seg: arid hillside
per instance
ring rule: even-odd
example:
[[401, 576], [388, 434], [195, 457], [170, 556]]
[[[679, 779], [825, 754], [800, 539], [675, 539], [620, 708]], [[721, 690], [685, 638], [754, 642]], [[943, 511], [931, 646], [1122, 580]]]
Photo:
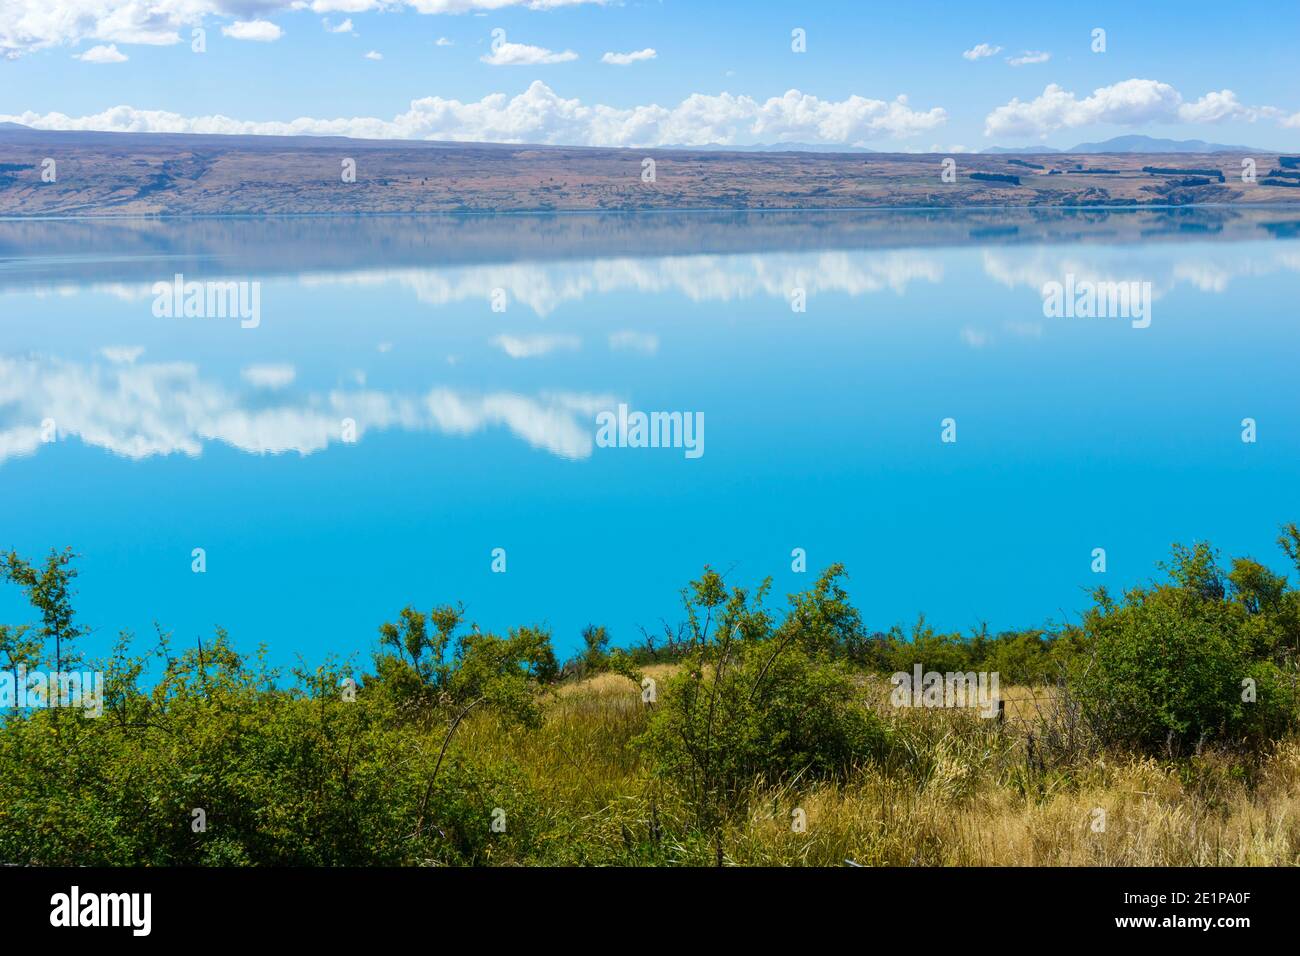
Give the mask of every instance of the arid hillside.
[[[271, 137], [52, 132], [10, 127], [0, 130], [0, 216], [301, 214], [684, 209], [820, 209], [866, 207], [1099, 206], [1216, 204], [1279, 204], [1300, 202], [1300, 172], [1292, 158], [1271, 154], [1053, 154], [1037, 156], [777, 152], [767, 153], [702, 150], [640, 150]], [[1255, 161], [1255, 181], [1243, 181], [1243, 159]]]

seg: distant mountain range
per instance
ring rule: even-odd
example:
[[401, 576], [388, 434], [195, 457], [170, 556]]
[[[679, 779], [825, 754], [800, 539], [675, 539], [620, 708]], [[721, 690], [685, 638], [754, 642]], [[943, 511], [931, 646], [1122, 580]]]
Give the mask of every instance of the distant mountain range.
[[[0, 122], [0, 146], [34, 146], [48, 142], [68, 147], [160, 148], [235, 148], [259, 152], [303, 148], [466, 150], [514, 152], [518, 150], [618, 152], [617, 148], [399, 139], [370, 140], [336, 136], [131, 132], [83, 130], [44, 130], [12, 122]], [[1065, 150], [1047, 146], [987, 147], [979, 152], [993, 155], [1213, 153], [1266, 154], [1277, 152], [1244, 145], [1229, 145], [1196, 140], [1176, 140], [1139, 135], [1123, 135], [1100, 142], [1082, 143]], [[922, 153], [889, 153], [858, 146], [793, 142], [744, 145], [692, 145], [676, 144], [653, 147], [658, 150], [692, 152], [848, 154], [879, 156], [926, 155]]]
[[732, 152], [766, 152], [770, 153], [791, 152], [835, 153], [861, 153], [868, 154], [881, 152], [858, 146], [838, 144], [817, 144], [798, 142], [743, 145], [711, 144], [693, 146], [676, 144], [656, 147], [660, 149], [681, 150], [714, 150]]
[[[94, 131], [90, 130], [60, 131], [43, 130], [10, 122], [0, 122], [0, 141], [16, 144], [33, 143], [54, 138], [70, 145], [90, 145], [129, 141], [134, 144], [155, 146], [170, 145], [176, 146], [193, 145], [198, 141], [250, 148], [281, 148], [299, 145], [310, 147], [331, 146], [364, 146], [382, 148], [422, 147], [429, 148], [469, 147], [504, 148], [514, 150], [524, 147], [531, 149], [581, 149], [594, 147], [398, 139], [367, 140], [341, 136], [171, 133]], [[761, 153], [802, 152], [835, 154], [852, 153], [871, 154], [879, 151], [848, 145], [802, 143], [773, 143], [748, 145], [692, 145], [676, 144], [653, 147], [661, 150]]]
[[[0, 145], [29, 146], [50, 143], [72, 147], [156, 148], [165, 147], [189, 149], [200, 147], [234, 148], [263, 151], [303, 148], [391, 149], [404, 147], [430, 149], [469, 147], [484, 149], [518, 150], [521, 144], [469, 143], [441, 141], [398, 139], [369, 140], [338, 136], [184, 133], [98, 131], [94, 130], [45, 130], [9, 122], [0, 122]], [[544, 150], [558, 147], [530, 146], [530, 149]]]
[[1043, 146], [1009, 147], [993, 146], [980, 151], [989, 154], [1118, 153], [1211, 153], [1222, 152], [1245, 153], [1270, 153], [1275, 151], [1246, 146], [1212, 143], [1201, 140], [1176, 140], [1139, 135], [1123, 135], [1100, 142], [1083, 143], [1066, 150]]
[[[1208, 153], [1225, 152], [1258, 154], [1276, 152], [1247, 146], [1212, 143], [1201, 140], [1175, 140], [1139, 135], [1125, 135], [1098, 142], [1080, 144], [1070, 149], [1060, 149], [1043, 146], [1009, 147], [993, 146], [980, 151], [986, 154], [1048, 154], [1105, 153]], [[775, 143], [771, 144], [684, 146], [679, 145], [660, 147], [666, 149], [701, 150], [719, 150], [733, 152], [805, 152], [828, 153], [878, 153], [882, 151], [857, 146], [801, 143]]]
[[[337, 136], [279, 136], [149, 133], [123, 133], [99, 131], [46, 131], [11, 122], [0, 122], [0, 134], [9, 143], [35, 142], [52, 136], [68, 144], [87, 145], [113, 140], [155, 145], [177, 145], [202, 139], [252, 148], [286, 147], [298, 143], [315, 146], [351, 144], [390, 148], [411, 145], [430, 147], [473, 146], [481, 147], [506, 146], [517, 149], [521, 144], [461, 143], [420, 140], [360, 140]], [[986, 147], [980, 153], [1025, 155], [1044, 154], [1128, 153], [1212, 153], [1223, 152], [1265, 154], [1277, 151], [1248, 146], [1212, 143], [1201, 140], [1176, 140], [1139, 135], [1123, 135], [1100, 142], [1079, 144], [1066, 150], [1046, 146]], [[765, 153], [795, 152], [876, 154], [880, 151], [858, 146], [793, 142], [744, 145], [715, 145], [693, 146], [678, 144], [655, 147], [666, 150]], [[534, 148], [567, 148], [539, 146]]]

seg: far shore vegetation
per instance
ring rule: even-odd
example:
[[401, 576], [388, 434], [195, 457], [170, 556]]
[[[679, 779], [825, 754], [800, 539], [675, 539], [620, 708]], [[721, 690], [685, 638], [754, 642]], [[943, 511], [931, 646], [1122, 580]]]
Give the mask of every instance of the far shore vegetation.
[[[42, 557], [0, 554], [0, 587], [19, 589], [31, 606], [30, 621], [0, 625], [0, 672], [10, 684], [34, 671], [103, 673], [102, 715], [75, 707], [9, 706], [0, 717], [0, 863], [12, 865], [272, 866], [395, 865], [1295, 865], [1300, 863], [1300, 588], [1252, 558], [1223, 559], [1207, 542], [1175, 547], [1150, 583], [1116, 595], [1101, 587], [1078, 623], [1003, 633], [949, 634], [926, 625], [873, 631], [851, 599], [846, 569], [834, 564], [781, 602], [767, 581], [734, 583], [708, 567], [682, 590], [680, 621], [622, 647], [597, 623], [583, 630], [580, 653], [561, 661], [545, 627], [521, 625], [502, 634], [480, 631], [456, 604], [406, 606], [378, 628], [378, 650], [365, 664], [333, 660], [280, 673], [259, 654], [241, 654], [224, 630], [184, 647], [163, 631], [146, 641], [123, 633], [105, 660], [84, 660], [77, 647], [85, 632], [75, 612], [76, 555], [57, 549]], [[892, 675], [918, 668], [947, 676], [998, 675], [1002, 703], [993, 716], [971, 706], [899, 706]], [[1290, 523], [1277, 541], [1300, 578], [1300, 528]]]

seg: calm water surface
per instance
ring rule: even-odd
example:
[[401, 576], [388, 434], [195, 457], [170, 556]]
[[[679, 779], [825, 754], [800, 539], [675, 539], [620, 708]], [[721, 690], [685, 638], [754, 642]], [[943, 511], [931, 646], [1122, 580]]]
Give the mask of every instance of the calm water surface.
[[[809, 585], [818, 568], [843, 561], [854, 598], [874, 628], [926, 618], [942, 629], [1021, 627], [1078, 618], [1092, 586], [1120, 588], [1147, 580], [1172, 542], [1209, 538], [1228, 555], [1249, 553], [1284, 571], [1273, 542], [1280, 522], [1300, 519], [1299, 245], [1293, 216], [1215, 212], [1031, 216], [992, 211], [970, 220], [955, 214], [853, 214], [0, 223], [0, 546], [31, 554], [69, 545], [82, 555], [78, 605], [97, 652], [123, 627], [149, 637], [155, 621], [186, 644], [220, 624], [246, 649], [265, 641], [276, 663], [370, 650], [379, 624], [403, 607], [461, 600], [484, 629], [545, 622], [568, 653], [585, 623], [604, 623], [621, 643], [678, 616], [677, 592], [708, 563], [742, 584], [773, 575], [778, 596]], [[1152, 324], [1140, 330], [1125, 319], [1044, 318], [1041, 286], [1066, 277], [1151, 282]], [[155, 317], [153, 284], [180, 272], [187, 279], [259, 282], [260, 325], [245, 330], [236, 319]], [[623, 403], [635, 410], [702, 412], [705, 452], [599, 447], [595, 415]], [[29, 613], [13, 593], [0, 594], [0, 621], [24, 621]], [[809, 574], [791, 572], [792, 549], [806, 549]], [[1107, 574], [1091, 573], [1092, 549], [1107, 549]], [[191, 573], [191, 550], [206, 549], [207, 573]], [[940, 442], [942, 419], [956, 420], [957, 443]], [[492, 573], [492, 549], [505, 548], [507, 573]], [[1257, 420], [1258, 441], [1240, 440], [1245, 417]], [[356, 421], [356, 442], [343, 441], [342, 419]], [[57, 442], [41, 441], [44, 420], [55, 422]], [[806, 292], [806, 312], [791, 310], [797, 289]]]

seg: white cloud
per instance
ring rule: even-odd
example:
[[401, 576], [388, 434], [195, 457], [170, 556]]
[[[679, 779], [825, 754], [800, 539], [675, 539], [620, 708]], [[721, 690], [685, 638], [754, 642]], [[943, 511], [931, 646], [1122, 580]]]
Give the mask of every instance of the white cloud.
[[0, 58], [12, 58], [54, 45], [73, 44], [86, 40], [128, 44], [170, 45], [189, 40], [189, 28], [203, 25], [209, 18], [256, 14], [265, 16], [307, 8], [317, 14], [348, 14], [409, 8], [421, 14], [453, 14], [521, 6], [538, 11], [585, 3], [602, 3], [606, 0], [3, 0], [0, 4]]
[[1052, 56], [1049, 52], [1037, 51], [1024, 51], [1020, 56], [1016, 57], [1008, 58], [1007, 62], [1014, 67], [1048, 62]]
[[[309, 6], [312, 11], [318, 13], [361, 13], [374, 10], [384, 10], [385, 4], [380, 0], [309, 0], [295, 0], [289, 5], [295, 9], [304, 6]], [[388, 6], [400, 8], [403, 4], [398, 0]]]
[[904, 138], [929, 131], [947, 122], [945, 109], [913, 110], [903, 95], [890, 102], [853, 95], [841, 101], [826, 100], [795, 90], [762, 101], [746, 96], [693, 94], [671, 108], [653, 104], [623, 108], [563, 98], [541, 81], [535, 81], [515, 97], [495, 92], [474, 103], [432, 96], [412, 101], [409, 110], [389, 120], [367, 117], [320, 119], [303, 117], [288, 121], [243, 121], [220, 115], [188, 117], [175, 113], [118, 106], [90, 116], [72, 117], [60, 113], [0, 115], [0, 119], [44, 129], [85, 129], [117, 131], [341, 136], [604, 146], [741, 145], [759, 142], [810, 142], [857, 145], [883, 138]]
[[982, 348], [989, 343], [990, 337], [987, 332], [968, 326], [960, 329], [960, 337], [963, 343], [973, 349], [978, 349]]
[[263, 20], [254, 20], [250, 21], [237, 21], [228, 27], [222, 27], [223, 35], [239, 40], [243, 40], [259, 42], [273, 42], [279, 40], [283, 35], [282, 29], [276, 24]]
[[980, 43], [970, 49], [962, 53], [963, 58], [972, 61], [993, 56], [1002, 51], [1003, 47], [991, 45], [987, 43]]
[[[1300, 272], [1300, 255], [1281, 253], [1262, 255], [1254, 249], [1234, 250], [1226, 246], [1213, 252], [1188, 253], [1173, 245], [1164, 247], [1157, 258], [1140, 269], [1136, 268], [1122, 246], [1081, 248], [1067, 253], [1045, 247], [1030, 253], [1009, 254], [1001, 249], [987, 249], [982, 254], [984, 272], [992, 280], [1008, 288], [1027, 288], [1038, 294], [1047, 282], [1064, 282], [1066, 275], [1074, 274], [1076, 281], [1107, 282], [1151, 282], [1153, 299], [1161, 299], [1183, 284], [1203, 293], [1223, 294], [1234, 280], [1272, 275], [1281, 272]], [[1006, 323], [1006, 330], [1024, 337], [1040, 337], [1043, 333], [1041, 323]]]
[[1066, 275], [1073, 274], [1078, 281], [1109, 282], [1152, 281], [1154, 299], [1162, 298], [1171, 288], [1171, 283], [1156, 275], [1150, 266], [1144, 270], [1134, 265], [1121, 247], [1082, 248], [1063, 253], [1055, 249], [1044, 247], [1025, 255], [1009, 254], [1002, 248], [985, 249], [982, 254], [983, 270], [988, 278], [1008, 288], [1028, 288], [1039, 294], [1046, 282], [1063, 281]]
[[504, 42], [494, 48], [491, 53], [480, 57], [482, 62], [495, 66], [531, 66], [551, 64], [576, 60], [579, 56], [570, 50], [557, 53], [546, 48], [525, 44]]
[[367, 59], [375, 61], [380, 61], [384, 59], [383, 54], [372, 50], [363, 55]]
[[439, 47], [449, 47], [454, 45], [454, 42], [446, 37], [440, 37], [435, 41], [435, 45]]
[[116, 364], [132, 364], [142, 355], [145, 350], [143, 346], [109, 346], [100, 350], [100, 354], [109, 361]]
[[349, 18], [336, 26], [331, 26], [328, 17], [322, 21], [326, 30], [331, 33], [341, 34], [342, 33], [354, 33], [354, 28], [353, 21]]
[[[523, 6], [536, 11], [542, 11], [586, 4], [603, 5], [608, 0], [404, 0], [422, 14], [458, 14], [479, 11], [493, 11], [515, 6]], [[372, 8], [382, 8], [388, 0], [370, 0]], [[366, 0], [352, 0], [352, 2], [366, 2]]]
[[629, 65], [636, 62], [657, 59], [657, 52], [652, 48], [646, 48], [638, 51], [625, 53], [605, 52], [601, 58], [601, 62], [613, 65]]
[[530, 396], [507, 392], [476, 394], [436, 388], [422, 394], [400, 395], [365, 389], [337, 390], [268, 404], [266, 395], [246, 395], [201, 376], [195, 364], [180, 362], [142, 364], [88, 365], [42, 356], [0, 357], [0, 464], [11, 457], [38, 453], [43, 447], [38, 423], [48, 417], [57, 422], [59, 439], [71, 438], [134, 460], [178, 453], [197, 458], [209, 442], [219, 442], [253, 454], [317, 453], [342, 440], [340, 421], [347, 416], [356, 422], [358, 440], [371, 430], [397, 429], [467, 436], [500, 426], [533, 447], [567, 458], [587, 458], [593, 451], [594, 414], [617, 403], [618, 398], [604, 394], [546, 393]]
[[120, 52], [115, 44], [109, 45], [97, 45], [80, 54], [75, 54], [74, 58], [90, 63], [103, 64], [125, 62], [129, 58]]
[[804, 288], [810, 296], [828, 292], [856, 296], [891, 291], [902, 296], [913, 282], [940, 283], [943, 270], [936, 259], [917, 253], [833, 252], [719, 256], [703, 255], [583, 260], [561, 264], [504, 264], [435, 269], [381, 269], [306, 275], [299, 280], [307, 288], [334, 285], [365, 288], [393, 283], [408, 290], [423, 304], [438, 307], [465, 302], [484, 302], [494, 289], [505, 289], [513, 308], [516, 303], [545, 318], [566, 304], [596, 296], [631, 291], [644, 294], [674, 293], [695, 302], [733, 302], [758, 297], [787, 300], [790, 288]]
[[608, 341], [611, 350], [620, 351], [634, 351], [649, 355], [653, 355], [657, 353], [659, 346], [659, 340], [656, 335], [628, 330], [609, 334]]
[[1269, 115], [1280, 112], [1266, 108], [1260, 109], [1245, 106], [1238, 101], [1233, 91], [1227, 89], [1207, 93], [1193, 103], [1184, 103], [1179, 107], [1178, 115], [1181, 120], [1191, 123], [1211, 123], [1237, 119], [1252, 122], [1264, 115]]
[[271, 390], [276, 390], [284, 388], [293, 383], [296, 377], [296, 370], [293, 365], [285, 364], [276, 364], [272, 365], [252, 365], [241, 369], [241, 377], [247, 382], [255, 387]]
[[985, 121], [985, 134], [989, 136], [1041, 136], [1056, 130], [1096, 124], [1136, 125], [1184, 121], [1201, 122], [1246, 115], [1272, 115], [1279, 111], [1261, 110], [1251, 111], [1237, 103], [1231, 90], [1208, 94], [1192, 104], [1185, 103], [1180, 93], [1169, 84], [1149, 79], [1132, 78], [1094, 91], [1083, 99], [1055, 84], [1048, 85], [1041, 95], [1030, 101], [1013, 100], [989, 113]]
[[59, 44], [73, 44], [86, 40], [134, 44], [167, 45], [181, 42], [180, 27], [199, 24], [206, 15], [217, 12], [217, 0], [137, 0], [133, 3], [124, 4], [118, 0], [5, 0], [0, 6], [0, 51], [11, 57]]
[[499, 348], [512, 358], [526, 358], [541, 357], [557, 350], [575, 350], [581, 347], [581, 339], [571, 335], [537, 335], [521, 337], [502, 334], [491, 339], [489, 343]]

